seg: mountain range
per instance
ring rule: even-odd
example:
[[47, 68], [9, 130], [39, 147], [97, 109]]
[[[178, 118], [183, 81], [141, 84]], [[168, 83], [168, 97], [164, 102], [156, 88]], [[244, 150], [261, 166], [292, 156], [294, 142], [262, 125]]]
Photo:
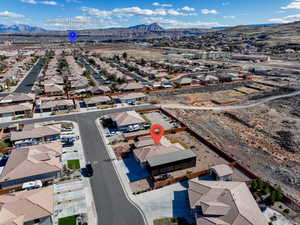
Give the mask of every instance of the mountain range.
[[8, 25], [0, 24], [0, 32], [42, 32], [46, 31], [46, 30], [40, 27], [35, 26], [31, 26], [23, 24], [12, 25]]
[[[209, 30], [209, 29], [189, 28], [170, 29], [166, 29], [162, 28], [159, 24], [155, 23], [151, 23], [153, 24], [142, 24], [125, 28], [117, 28], [97, 29], [90, 29], [93, 30], [122, 30], [128, 30], [140, 32], [162, 32], [168, 30], [186, 30], [184, 31], [191, 30]], [[32, 26], [23, 24], [9, 25], [0, 24], [0, 32], [49, 32], [52, 30], [47, 30], [43, 28], [36, 26]], [[246, 25], [244, 26], [251, 27], [269, 27], [279, 25], [277, 24], [249, 24], [251, 25]], [[221, 30], [231, 28], [230, 26], [226, 27], [216, 27], [210, 29], [216, 30]]]

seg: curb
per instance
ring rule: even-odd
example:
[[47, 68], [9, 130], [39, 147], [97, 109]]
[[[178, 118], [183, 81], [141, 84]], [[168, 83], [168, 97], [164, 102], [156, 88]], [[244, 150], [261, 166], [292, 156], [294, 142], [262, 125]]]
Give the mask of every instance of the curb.
[[[141, 214], [143, 218], [145, 225], [149, 225], [149, 223], [147, 219], [145, 214], [140, 206], [132, 199], [131, 198], [125, 187], [124, 187], [125, 185], [120, 177], [119, 171], [118, 170], [115, 165], [114, 161], [112, 161], [112, 164], [115, 171], [118, 177], [119, 181], [121, 185], [125, 195], [127, 199], [134, 207], [138, 209], [138, 210]], [[99, 119], [98, 117], [95, 121], [96, 126], [105, 145], [105, 148], [107, 152], [111, 159], [112, 154], [115, 154], [111, 152], [110, 152], [107, 147], [106, 140], [101, 131], [101, 125], [98, 121]]]

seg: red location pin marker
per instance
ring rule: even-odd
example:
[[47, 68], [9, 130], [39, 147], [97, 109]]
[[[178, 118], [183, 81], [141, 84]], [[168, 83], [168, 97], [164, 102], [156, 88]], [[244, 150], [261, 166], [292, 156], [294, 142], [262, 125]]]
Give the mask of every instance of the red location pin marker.
[[160, 144], [160, 141], [162, 137], [164, 134], [164, 130], [163, 126], [162, 126], [159, 124], [155, 124], [151, 126], [150, 131], [150, 135], [151, 135], [153, 139], [155, 144]]

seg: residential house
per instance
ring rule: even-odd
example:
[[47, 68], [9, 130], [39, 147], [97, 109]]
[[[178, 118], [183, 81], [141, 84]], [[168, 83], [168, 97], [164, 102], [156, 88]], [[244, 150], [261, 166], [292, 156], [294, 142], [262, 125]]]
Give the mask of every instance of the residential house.
[[13, 145], [17, 147], [21, 147], [38, 144], [44, 142], [54, 141], [60, 139], [61, 128], [61, 124], [46, 125], [38, 124], [34, 124], [33, 127], [24, 127], [22, 131], [11, 131], [11, 135], [10, 140], [12, 141]]
[[145, 94], [141, 93], [127, 93], [129, 94], [118, 95], [120, 96], [115, 96], [113, 97], [117, 103], [119, 102], [123, 103], [132, 104], [136, 103], [137, 101], [141, 101], [145, 100]]
[[191, 180], [190, 179], [188, 192], [190, 207], [194, 216], [197, 225], [211, 225], [215, 224], [222, 225], [267, 225], [268, 223], [265, 217], [262, 213], [248, 188], [246, 184], [242, 182], [220, 181], [213, 181]]
[[68, 100], [62, 99], [62, 100], [44, 101], [41, 102], [39, 106], [37, 106], [40, 112], [53, 112], [65, 110], [71, 110], [75, 109], [75, 106], [73, 100]]
[[53, 215], [54, 203], [53, 186], [46, 186], [48, 187], [27, 191], [19, 191], [17, 192], [4, 194], [0, 196], [0, 225], [25, 225], [52, 224], [51, 216]]
[[117, 129], [124, 132], [128, 132], [141, 129], [144, 125], [146, 122], [141, 116], [140, 114], [135, 111], [128, 111], [124, 112], [116, 113], [111, 114], [111, 119], [115, 122]]
[[64, 92], [64, 87], [62, 85], [52, 84], [48, 84], [44, 86], [44, 93], [48, 95], [64, 95], [65, 91]]
[[185, 150], [179, 143], [174, 144], [169, 142], [165, 137], [162, 139], [160, 144], [154, 144], [151, 137], [143, 137], [138, 139], [140, 140], [134, 144], [136, 148], [133, 151], [133, 153], [138, 162], [150, 172], [152, 176], [155, 176], [177, 170], [193, 167], [196, 165], [196, 155], [193, 151], [189, 150]]
[[87, 108], [88, 107], [93, 107], [104, 104], [111, 104], [112, 102], [111, 98], [107, 96], [94, 96], [96, 97], [89, 98], [85, 98], [83, 101]]
[[100, 85], [101, 86], [92, 87], [88, 88], [87, 91], [88, 92], [89, 92], [94, 95], [101, 94], [110, 93], [111, 91], [111, 90], [108, 86]]
[[192, 79], [190, 78], [185, 77], [179, 80], [180, 81], [175, 81], [176, 84], [183, 86], [191, 85], [192, 81]]
[[212, 84], [217, 83], [219, 82], [219, 78], [215, 76], [211, 75], [207, 75], [205, 76], [199, 76], [198, 78], [200, 82], [200, 83], [205, 85], [206, 84]]
[[89, 87], [89, 83], [88, 79], [87, 79], [84, 77], [79, 77], [77, 80], [71, 81], [71, 88], [76, 89], [83, 89]]
[[262, 61], [260, 62], [270, 61], [270, 56], [264, 55], [247, 55], [235, 53], [233, 55], [232, 53], [231, 59], [236, 60], [254, 61]]
[[231, 167], [225, 164], [222, 164], [218, 165], [211, 167], [210, 172], [211, 175], [218, 181], [232, 181], [233, 171]]
[[22, 104], [12, 105], [0, 107], [0, 117], [10, 117], [19, 116], [23, 116], [32, 112], [33, 106], [31, 103], [20, 103]]
[[121, 85], [117, 87], [118, 90], [123, 91], [140, 91], [145, 89], [146, 88], [145, 85], [144, 85], [140, 83], [137, 83], [133, 82], [131, 83], [126, 83]]
[[13, 93], [6, 96], [1, 99], [0, 104], [16, 104], [29, 102], [27, 103], [33, 103], [35, 99], [35, 95], [31, 93]]
[[22, 186], [23, 183], [30, 182], [37, 180], [45, 181], [53, 179], [59, 177], [62, 169], [62, 164], [61, 159], [62, 151], [61, 142], [53, 142], [51, 143], [31, 146], [13, 149], [10, 154], [7, 162], [2, 171], [0, 175], [0, 188], [6, 188], [16, 186]]
[[44, 77], [43, 81], [40, 83], [45, 86], [46, 85], [50, 85], [55, 84], [60, 85], [64, 85], [64, 80], [62, 76], [54, 75], [55, 76], [50, 76]]

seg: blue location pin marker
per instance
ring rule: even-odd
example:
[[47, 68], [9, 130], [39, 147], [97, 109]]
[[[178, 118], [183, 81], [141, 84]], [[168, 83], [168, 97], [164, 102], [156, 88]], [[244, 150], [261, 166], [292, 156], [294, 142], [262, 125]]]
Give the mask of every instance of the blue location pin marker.
[[72, 43], [76, 42], [77, 37], [78, 37], [76, 33], [77, 32], [71, 31], [69, 33], [69, 38]]

